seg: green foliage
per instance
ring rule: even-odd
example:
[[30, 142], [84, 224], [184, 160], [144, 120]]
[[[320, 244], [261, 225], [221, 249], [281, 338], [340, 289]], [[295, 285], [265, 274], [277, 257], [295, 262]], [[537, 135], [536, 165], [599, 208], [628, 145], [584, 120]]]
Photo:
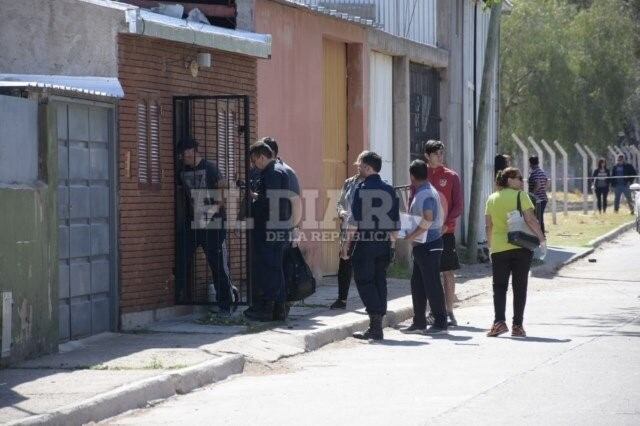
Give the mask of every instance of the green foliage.
[[627, 8], [627, 0], [600, 0], [596, 2], [572, 0], [511, 0], [514, 6], [511, 14], [503, 19], [501, 39], [501, 150], [508, 151], [512, 148], [511, 133], [550, 140], [556, 139], [565, 146], [572, 146], [575, 141], [584, 142], [603, 151], [607, 145], [615, 141], [617, 133], [639, 112], [633, 101], [640, 73], [638, 58], [634, 56], [634, 40], [638, 28]]

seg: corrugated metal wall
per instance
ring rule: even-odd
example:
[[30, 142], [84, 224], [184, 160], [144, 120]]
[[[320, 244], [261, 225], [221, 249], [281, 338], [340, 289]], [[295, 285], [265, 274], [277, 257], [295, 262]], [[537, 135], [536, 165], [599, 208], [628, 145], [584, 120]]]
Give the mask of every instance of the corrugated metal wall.
[[[466, 229], [469, 219], [469, 209], [471, 189], [471, 173], [473, 162], [474, 140], [474, 100], [476, 104], [475, 111], [477, 115], [479, 107], [485, 51], [489, 21], [489, 11], [483, 11], [481, 6], [477, 8], [477, 20], [474, 24], [474, 4], [469, 1], [465, 1], [463, 37], [464, 41], [463, 77], [464, 81], [463, 94], [463, 119], [464, 123], [463, 142], [464, 151], [463, 155], [464, 173], [462, 177], [465, 191], [465, 220], [464, 229]], [[482, 204], [493, 191], [493, 163], [496, 152], [498, 133], [498, 82], [496, 77], [491, 93], [491, 98], [488, 130], [488, 142], [483, 163], [484, 167], [482, 182], [482, 194], [481, 198]], [[484, 215], [481, 213], [477, 219], [483, 222], [478, 228], [478, 241], [485, 241], [486, 237], [484, 229]], [[474, 76], [474, 25], [476, 38], [475, 71]], [[474, 98], [474, 90], [477, 90], [477, 94]]]
[[393, 61], [392, 57], [387, 55], [375, 52], [371, 52], [370, 57], [370, 92], [369, 105], [370, 109], [369, 118], [370, 149], [376, 152], [382, 156], [383, 164], [380, 175], [389, 183], [393, 184]]
[[[384, 31], [400, 37], [406, 38], [419, 43], [435, 46], [437, 22], [436, 9], [436, 0], [289, 0], [293, 2], [313, 6], [320, 6], [368, 19], [374, 19]], [[367, 8], [368, 5], [373, 6], [375, 16], [371, 16], [371, 8]]]

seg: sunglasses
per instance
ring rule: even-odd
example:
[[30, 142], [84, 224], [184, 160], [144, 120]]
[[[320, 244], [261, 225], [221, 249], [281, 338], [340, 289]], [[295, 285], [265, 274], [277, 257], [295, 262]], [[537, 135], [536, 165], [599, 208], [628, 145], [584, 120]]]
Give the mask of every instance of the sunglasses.
[[521, 176], [517, 176], [509, 177], [511, 179], [517, 179], [521, 181], [523, 181], [523, 176], [519, 175]]

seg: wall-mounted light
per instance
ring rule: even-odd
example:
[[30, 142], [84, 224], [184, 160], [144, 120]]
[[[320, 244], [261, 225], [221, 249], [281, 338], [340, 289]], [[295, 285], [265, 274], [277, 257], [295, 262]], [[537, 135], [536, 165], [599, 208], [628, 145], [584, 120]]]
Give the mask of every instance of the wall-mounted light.
[[181, 59], [173, 61], [165, 60], [165, 72], [169, 71], [168, 70], [168, 65], [174, 63], [183, 62], [185, 69], [188, 69], [193, 77], [197, 77], [200, 68], [210, 68], [212, 65], [212, 57], [211, 53], [201, 52], [194, 57], [185, 57]]

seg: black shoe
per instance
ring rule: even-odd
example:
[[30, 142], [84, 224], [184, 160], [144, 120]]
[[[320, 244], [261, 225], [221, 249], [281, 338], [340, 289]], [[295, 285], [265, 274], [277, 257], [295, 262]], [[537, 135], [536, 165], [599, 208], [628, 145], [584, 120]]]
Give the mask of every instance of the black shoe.
[[424, 334], [426, 327], [422, 327], [417, 325], [413, 322], [410, 326], [400, 330], [402, 333], [409, 334]]
[[373, 340], [378, 341], [383, 340], [384, 336], [383, 337], [382, 320], [382, 315], [370, 315], [370, 324], [368, 329], [364, 332], [357, 332], [353, 334], [354, 338], [362, 340]]
[[347, 306], [345, 301], [338, 299], [330, 306], [330, 309], [334, 310], [335, 309], [346, 309], [346, 305]]
[[269, 322], [273, 321], [274, 313], [274, 308], [275, 302], [271, 301], [264, 301], [254, 310], [250, 310], [250, 308], [243, 312], [246, 317], [251, 320], [263, 322]]
[[288, 314], [289, 308], [288, 310], [288, 305], [284, 302], [276, 302], [274, 305], [273, 316], [273, 320], [276, 321], [286, 321]]
[[458, 323], [453, 313], [454, 312], [449, 312], [448, 315], [449, 320], [448, 322], [448, 326], [458, 326]]
[[437, 335], [448, 334], [448, 331], [446, 327], [442, 327], [435, 325], [433, 325], [428, 328], [425, 332], [426, 335]]

